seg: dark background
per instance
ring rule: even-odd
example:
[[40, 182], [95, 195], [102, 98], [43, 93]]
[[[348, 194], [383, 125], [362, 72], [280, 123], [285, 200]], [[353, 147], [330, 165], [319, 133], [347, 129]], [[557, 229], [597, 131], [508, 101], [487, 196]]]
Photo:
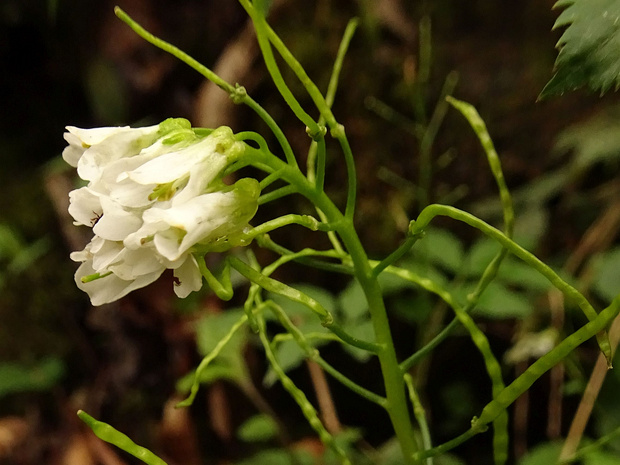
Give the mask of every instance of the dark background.
[[[64, 126], [153, 125], [168, 117], [187, 117], [196, 125], [230, 124], [235, 131], [255, 130], [268, 136], [264, 126], [248, 109], [234, 107], [225, 96], [212, 94], [200, 75], [140, 39], [113, 15], [114, 2], [66, 0], [4, 0], [0, 8], [0, 250], [0, 432], [11, 431], [5, 447], [0, 440], [0, 463], [133, 463], [130, 458], [105, 459], [73, 414], [82, 407], [166, 456], [170, 464], [219, 463], [244, 458], [251, 450], [240, 446], [231, 433], [254, 409], [235, 388], [222, 383], [206, 391], [189, 413], [169, 419], [161, 409], [174, 398], [174, 382], [198, 363], [192, 324], [198, 315], [173, 300], [167, 279], [109, 306], [93, 309], [73, 283], [74, 266], [68, 254], [89, 239], [72, 227], [66, 213], [66, 195], [76, 181], [61, 159]], [[422, 121], [431, 115], [447, 73], [455, 70], [460, 77], [454, 95], [475, 105], [487, 124], [501, 158], [509, 188], [526, 194], [541, 177], [568, 164], [581, 139], [561, 152], [556, 149], [560, 134], [572, 125], [603, 121], [582, 138], [597, 141], [596, 129], [618, 130], [617, 95], [596, 96], [581, 91], [539, 103], [536, 98], [551, 76], [560, 31], [551, 32], [556, 13], [550, 11], [554, 1], [376, 1], [276, 1], [270, 22], [321, 89], [325, 89], [342, 32], [351, 16], [362, 18], [344, 65], [334, 111], [347, 130], [357, 162], [359, 181], [357, 220], [361, 237], [371, 256], [383, 256], [397, 245], [403, 234], [399, 214], [413, 219], [421, 207], [409, 183], [386, 182], [385, 172], [397, 173], [402, 180], [417, 181], [419, 147], [407, 121]], [[307, 150], [308, 138], [276, 92], [260, 60], [242, 8], [232, 0], [191, 1], [135, 0], [118, 4], [149, 30], [241, 84], [278, 120], [302, 160]], [[555, 188], [550, 187], [536, 205], [548, 215], [534, 252], [560, 269], [571, 258], [590, 228], [609, 211], [620, 208], [617, 165], [620, 143], [611, 140], [604, 159], [595, 159]], [[467, 337], [458, 334], [439, 348], [429, 366], [426, 396], [435, 443], [447, 440], [467, 428], [467, 420], [488, 401], [490, 388], [478, 355]], [[429, 197], [477, 213], [492, 222], [498, 219], [486, 199], [496, 198], [496, 188], [474, 136], [460, 115], [450, 110], [431, 151], [435, 159], [448, 150], [454, 155], [446, 167], [437, 166]], [[361, 412], [339, 386], [333, 387], [343, 423], [361, 427], [370, 445], [378, 446], [391, 435], [385, 416], [371, 409]], [[511, 460], [526, 448], [550, 441], [545, 429], [549, 382], [545, 377], [530, 392], [528, 429], [514, 432], [519, 445]], [[499, 318], [480, 321], [499, 357], [517, 339], [524, 326], [544, 327], [549, 321], [547, 301], [537, 300], [538, 317], [523, 321]], [[420, 18], [430, 16], [432, 27], [432, 64], [430, 78], [421, 98], [417, 81]], [[277, 386], [263, 393], [288, 423], [294, 440], [310, 437], [292, 403]], [[338, 294], [347, 281], [300, 268], [289, 269], [289, 282], [307, 281]], [[455, 451], [468, 463], [490, 463], [488, 433]], [[327, 189], [339, 203], [344, 201], [344, 165], [335, 154], [328, 165]], [[566, 378], [582, 388], [597, 353], [588, 345], [573, 361], [576, 367]], [[587, 249], [587, 257], [608, 253], [617, 243], [618, 221], [611, 218], [595, 247]], [[296, 230], [276, 237], [285, 245], [295, 248], [320, 245], [312, 235]], [[422, 328], [396, 319], [394, 332], [403, 351]], [[292, 198], [258, 214], [257, 221], [309, 206]], [[331, 347], [326, 351], [344, 371], [362, 372], [346, 355]], [[587, 290], [594, 274], [586, 257], [573, 271]], [[580, 397], [567, 391], [562, 431], [564, 435]], [[248, 359], [259, 385], [264, 367], [260, 351], [248, 349]], [[223, 305], [204, 293], [192, 300], [203, 311], [221, 311]], [[470, 245], [478, 234], [451, 222], [439, 222]], [[222, 63], [235, 41], [244, 53], [233, 68]], [[284, 75], [306, 109], [313, 107], [289, 71]], [[363, 365], [362, 382], [378, 387], [373, 362]], [[391, 108], [388, 119], [372, 110], [372, 97]], [[614, 421], [608, 417], [589, 428], [595, 438]], [[310, 386], [306, 370], [292, 372], [301, 386]], [[28, 374], [22, 384], [11, 385], [14, 374], [7, 367]], [[218, 428], [204, 417], [229, 418]], [[568, 316], [566, 331], [584, 321]], [[517, 214], [527, 209], [527, 200], [517, 204]], [[613, 412], [614, 398], [609, 396], [605, 409]], [[514, 377], [514, 369], [506, 368], [506, 379]]]

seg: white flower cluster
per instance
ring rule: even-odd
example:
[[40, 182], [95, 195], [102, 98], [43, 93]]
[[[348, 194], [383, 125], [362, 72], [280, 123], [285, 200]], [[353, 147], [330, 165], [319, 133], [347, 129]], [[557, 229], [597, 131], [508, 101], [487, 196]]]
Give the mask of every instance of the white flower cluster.
[[77, 224], [92, 227], [95, 236], [85, 249], [71, 254], [73, 261], [82, 262], [74, 277], [78, 287], [88, 293], [94, 306], [117, 300], [132, 291], [152, 283], [167, 269], [174, 270], [176, 294], [181, 298], [202, 287], [202, 277], [193, 252], [221, 251], [234, 246], [258, 208], [259, 185], [255, 179], [243, 178], [230, 187], [222, 183], [222, 171], [243, 155], [245, 145], [236, 141], [230, 128], [222, 127], [212, 131], [193, 130], [186, 119], [169, 119], [159, 125], [142, 128], [118, 127], [87, 129], [68, 127], [64, 137], [69, 144], [63, 152], [63, 159], [75, 168], [87, 185], [71, 192], [69, 211]]

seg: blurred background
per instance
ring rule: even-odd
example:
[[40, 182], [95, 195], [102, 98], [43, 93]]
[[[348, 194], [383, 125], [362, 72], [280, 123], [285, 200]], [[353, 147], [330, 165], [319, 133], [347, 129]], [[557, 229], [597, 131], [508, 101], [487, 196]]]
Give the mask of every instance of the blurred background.
[[[64, 126], [86, 127], [155, 124], [169, 117], [186, 117], [196, 126], [230, 125], [234, 130], [258, 130], [276, 147], [261, 121], [191, 69], [143, 41], [113, 15], [114, 2], [67, 0], [3, 0], [0, 5], [0, 306], [0, 464], [130, 464], [139, 462], [92, 437], [74, 414], [80, 408], [118, 428], [172, 464], [295, 463], [283, 450], [301, 450], [318, 463], [331, 463], [293, 403], [266, 370], [262, 353], [248, 333], [208, 377], [195, 404], [185, 411], [172, 408], [187, 392], [187, 377], [216, 340], [230, 310], [205, 290], [179, 302], [173, 297], [170, 276], [115, 303], [94, 309], [72, 281], [76, 266], [68, 256], [91, 240], [88, 231], [71, 226], [67, 193], [78, 185], [74, 171], [61, 160]], [[452, 204], [501, 226], [501, 212], [496, 187], [478, 142], [463, 118], [442, 101], [446, 92], [474, 104], [489, 127], [515, 200], [518, 242], [562, 272], [601, 309], [620, 291], [620, 181], [620, 108], [617, 95], [598, 96], [580, 92], [537, 103], [537, 97], [552, 73], [560, 31], [550, 32], [556, 16], [552, 1], [365, 0], [275, 0], [269, 17], [272, 25], [322, 90], [326, 88], [343, 31], [351, 17], [361, 18], [345, 62], [333, 111], [346, 128], [358, 165], [359, 189], [357, 219], [360, 235], [371, 256], [380, 258], [398, 246], [409, 221], [429, 202]], [[234, 0], [126, 0], [117, 3], [147, 29], [181, 48], [229, 81], [241, 83], [279, 122], [303, 164], [309, 140], [268, 79], [243, 9]], [[556, 338], [585, 323], [581, 313], [563, 304], [540, 277], [512, 259], [482, 298], [476, 318], [503, 364], [505, 380], [513, 379]], [[511, 412], [511, 463], [542, 464], [566, 434], [598, 354], [591, 340], [561, 366], [539, 381]], [[465, 332], [457, 331], [414, 371], [436, 444], [460, 434], [490, 398], [490, 386], [479, 356]], [[360, 406], [340, 385], [322, 385], [323, 374], [290, 349], [280, 351], [292, 378], [309, 392], [312, 401], [334, 400], [337, 411], [321, 410], [331, 429], [359, 447], [371, 463], [393, 463], [388, 418], [372, 406]], [[456, 283], [455, 292], [463, 299], [497, 249], [473, 230], [450, 221], [439, 221], [409, 261], [437, 280]], [[388, 294], [399, 353], [404, 359], [443, 327], [452, 315], [429, 295], [401, 286]], [[291, 265], [284, 276], [333, 305], [350, 328], [369, 328], [357, 302], [359, 291], [346, 279]], [[609, 372], [585, 435], [594, 440], [620, 427], [619, 374]], [[376, 362], [327, 344], [322, 351], [334, 365], [368, 387], [380, 391]], [[488, 433], [464, 444], [441, 463], [492, 464]], [[343, 205], [345, 169], [335, 146], [328, 164], [327, 191]], [[296, 229], [273, 234], [278, 243], [296, 249], [325, 246], [313, 234]], [[260, 211], [254, 223], [291, 211], [312, 212], [299, 198], [289, 198]], [[620, 463], [620, 442], [613, 440], [583, 463]], [[284, 70], [287, 81], [306, 109], [313, 109], [291, 72]], [[258, 250], [259, 259], [266, 263], [274, 257]], [[232, 307], [244, 301], [242, 287]]]

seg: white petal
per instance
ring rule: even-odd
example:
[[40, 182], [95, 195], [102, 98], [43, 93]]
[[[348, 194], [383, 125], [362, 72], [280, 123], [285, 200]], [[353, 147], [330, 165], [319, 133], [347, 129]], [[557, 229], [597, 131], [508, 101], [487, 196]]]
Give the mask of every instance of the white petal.
[[174, 270], [174, 275], [178, 280], [178, 285], [175, 281], [174, 290], [176, 295], [181, 298], [187, 297], [191, 292], [200, 290], [202, 286], [202, 278], [196, 260], [193, 255], [189, 255], [185, 261], [181, 266]]
[[97, 143], [86, 150], [78, 162], [78, 174], [82, 179], [89, 180], [96, 180], [100, 178], [105, 167], [111, 163], [122, 158], [135, 156], [144, 148], [155, 142], [158, 125], [145, 128], [123, 128]]
[[119, 262], [123, 259], [124, 248], [123, 247], [122, 242], [108, 241], [100, 238], [102, 242], [100, 248], [99, 246], [95, 252], [91, 247], [91, 252], [93, 255], [93, 268], [98, 272], [102, 273], [106, 272], [109, 265]]
[[122, 241], [130, 234], [135, 232], [142, 226], [142, 220], [139, 213], [127, 211], [120, 205], [107, 197], [101, 197], [102, 215], [96, 223], [93, 229], [94, 233], [104, 239], [112, 241]]
[[173, 198], [173, 205], [178, 205], [187, 201], [206, 192], [210, 183], [216, 178], [227, 165], [228, 161], [226, 157], [216, 153], [214, 155], [193, 166], [189, 173], [189, 181], [185, 187], [177, 194]]
[[95, 273], [90, 262], [86, 261], [76, 270], [75, 281], [78, 287], [89, 295], [92, 305], [97, 306], [115, 301], [126, 295], [133, 290], [144, 287], [158, 279], [163, 270], [141, 276], [134, 280], [124, 280], [113, 274], [85, 283], [81, 282], [81, 278]]
[[100, 143], [107, 138], [112, 135], [120, 132], [124, 132], [130, 129], [128, 126], [120, 127], [105, 127], [85, 129], [79, 128], [72, 126], [67, 126], [66, 128], [68, 132], [78, 138], [84, 145], [91, 146]]
[[64, 139], [70, 144], [63, 150], [62, 157], [67, 163], [73, 167], [77, 167], [78, 162], [80, 158], [84, 152], [86, 148], [82, 144], [81, 140], [73, 134], [68, 132], [64, 134]]
[[68, 211], [75, 220], [77, 224], [86, 225], [92, 227], [96, 224], [102, 213], [100, 195], [94, 192], [89, 187], [84, 187], [70, 192], [69, 195], [70, 203]]
[[180, 250], [180, 246], [184, 232], [176, 228], [169, 228], [169, 229], [156, 233], [154, 237], [154, 244], [157, 250], [162, 256], [171, 261], [175, 261], [180, 258], [184, 251]]
[[134, 250], [124, 249], [123, 254], [123, 259], [109, 266], [108, 269], [121, 279], [127, 280], [138, 279], [140, 276], [157, 272], [161, 273], [167, 268], [159, 259], [152, 247]]

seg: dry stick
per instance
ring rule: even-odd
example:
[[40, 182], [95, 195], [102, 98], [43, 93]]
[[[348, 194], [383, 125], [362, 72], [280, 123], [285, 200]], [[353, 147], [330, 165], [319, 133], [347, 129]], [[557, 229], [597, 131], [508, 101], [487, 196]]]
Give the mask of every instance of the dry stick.
[[[561, 434], [562, 418], [562, 389], [565, 370], [564, 363], [560, 362], [549, 371], [550, 378], [548, 412], [548, 416], [546, 432], [548, 438], [552, 440], [559, 438]], [[565, 318], [564, 305], [564, 296], [559, 291], [553, 290], [548, 293], [551, 317], [551, 324], [559, 333], [563, 327]]]
[[[599, 353], [595, 367], [584, 392], [582, 399], [575, 415], [559, 458], [560, 462], [570, 459], [574, 455], [576, 451], [586, 426], [608, 370], [607, 363], [604, 356]], [[616, 317], [613, 322], [610, 331], [610, 340], [612, 347], [616, 347], [620, 339], [620, 317]]]
[[[513, 415], [513, 426], [514, 432], [513, 447], [515, 458], [519, 459], [527, 453], [527, 427], [529, 415], [529, 402], [530, 398], [528, 389], [522, 395], [517, 398], [514, 404]], [[527, 361], [523, 361], [516, 364], [515, 369], [515, 379], [522, 375], [528, 367]]]
[[[578, 247], [567, 261], [565, 269], [576, 271], [588, 255], [597, 250], [603, 250], [613, 241], [620, 227], [620, 201], [616, 201], [609, 206], [604, 214], [588, 229]], [[607, 364], [601, 365], [601, 355], [600, 353], [577, 411], [572, 422], [560, 456], [561, 461], [571, 457], [577, 449], [592, 411], [594, 402], [597, 397], [608, 369]], [[612, 351], [617, 347], [620, 335], [616, 334], [620, 331], [618, 319], [616, 317], [610, 330], [610, 339]]]
[[339, 433], [342, 429], [335, 406], [324, 371], [317, 363], [310, 359], [306, 359], [306, 363], [313, 385], [319, 407], [321, 417], [325, 426], [329, 433], [334, 434]]

